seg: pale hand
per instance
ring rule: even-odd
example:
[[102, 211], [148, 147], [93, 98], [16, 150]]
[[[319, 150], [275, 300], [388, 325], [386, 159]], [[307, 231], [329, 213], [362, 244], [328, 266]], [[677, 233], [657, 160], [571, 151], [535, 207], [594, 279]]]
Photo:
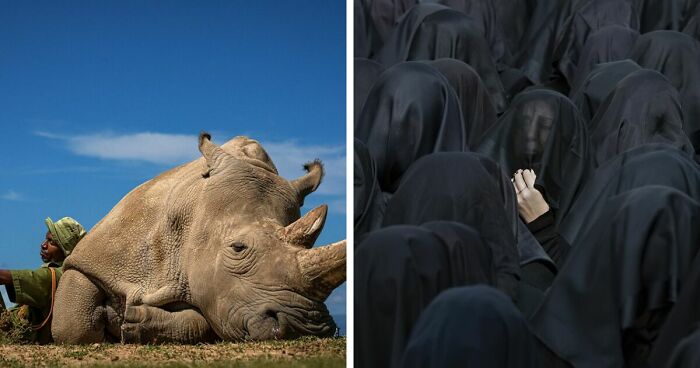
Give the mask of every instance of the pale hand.
[[530, 223], [542, 215], [549, 211], [549, 207], [547, 203], [540, 192], [536, 189], [534, 185], [536, 177], [535, 172], [529, 169], [527, 170], [520, 170], [516, 172], [512, 180], [517, 197], [518, 209], [520, 215], [526, 223]]

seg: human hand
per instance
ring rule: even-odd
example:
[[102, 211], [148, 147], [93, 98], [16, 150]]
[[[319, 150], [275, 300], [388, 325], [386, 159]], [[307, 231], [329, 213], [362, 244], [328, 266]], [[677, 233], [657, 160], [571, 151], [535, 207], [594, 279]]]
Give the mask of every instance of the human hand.
[[520, 215], [526, 223], [530, 223], [548, 211], [549, 207], [542, 195], [534, 186], [536, 175], [531, 169], [523, 170], [521, 169], [516, 172], [511, 180], [513, 184], [517, 196], [518, 210]]

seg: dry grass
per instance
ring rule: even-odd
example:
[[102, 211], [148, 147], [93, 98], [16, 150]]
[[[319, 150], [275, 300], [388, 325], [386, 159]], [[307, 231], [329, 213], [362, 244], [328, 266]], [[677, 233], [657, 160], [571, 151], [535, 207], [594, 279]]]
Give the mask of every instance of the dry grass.
[[307, 367], [312, 368], [345, 367], [346, 357], [346, 338], [329, 338], [323, 339], [306, 337], [298, 340], [237, 343], [227, 343], [188, 345], [139, 345], [97, 344], [81, 346], [6, 344], [0, 344], [0, 367], [58, 367], [73, 366], [96, 367], [193, 367]]

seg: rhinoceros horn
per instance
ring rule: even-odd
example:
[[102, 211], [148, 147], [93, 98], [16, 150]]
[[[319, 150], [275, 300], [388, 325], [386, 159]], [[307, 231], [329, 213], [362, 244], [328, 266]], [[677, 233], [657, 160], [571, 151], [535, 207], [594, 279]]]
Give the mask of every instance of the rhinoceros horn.
[[332, 244], [315, 248], [300, 251], [296, 254], [303, 279], [305, 288], [309, 295], [320, 301], [324, 301], [335, 288], [345, 281], [346, 275], [346, 239]]
[[296, 221], [284, 228], [283, 233], [283, 237], [287, 243], [303, 247], [307, 249], [311, 248], [318, 237], [325, 223], [328, 207], [324, 204], [312, 210]]
[[300, 202], [302, 206], [305, 197], [317, 189], [323, 177], [324, 173], [323, 166], [320, 160], [317, 159], [304, 165], [304, 168], [307, 172], [307, 174], [297, 179], [291, 181], [292, 186], [296, 189], [299, 194]]

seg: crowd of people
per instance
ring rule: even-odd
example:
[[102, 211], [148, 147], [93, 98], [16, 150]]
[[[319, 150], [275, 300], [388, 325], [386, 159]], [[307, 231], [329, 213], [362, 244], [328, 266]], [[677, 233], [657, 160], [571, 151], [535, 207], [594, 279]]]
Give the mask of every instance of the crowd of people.
[[700, 367], [700, 88], [700, 0], [354, 0], [354, 325], [354, 363], [361, 367]]

